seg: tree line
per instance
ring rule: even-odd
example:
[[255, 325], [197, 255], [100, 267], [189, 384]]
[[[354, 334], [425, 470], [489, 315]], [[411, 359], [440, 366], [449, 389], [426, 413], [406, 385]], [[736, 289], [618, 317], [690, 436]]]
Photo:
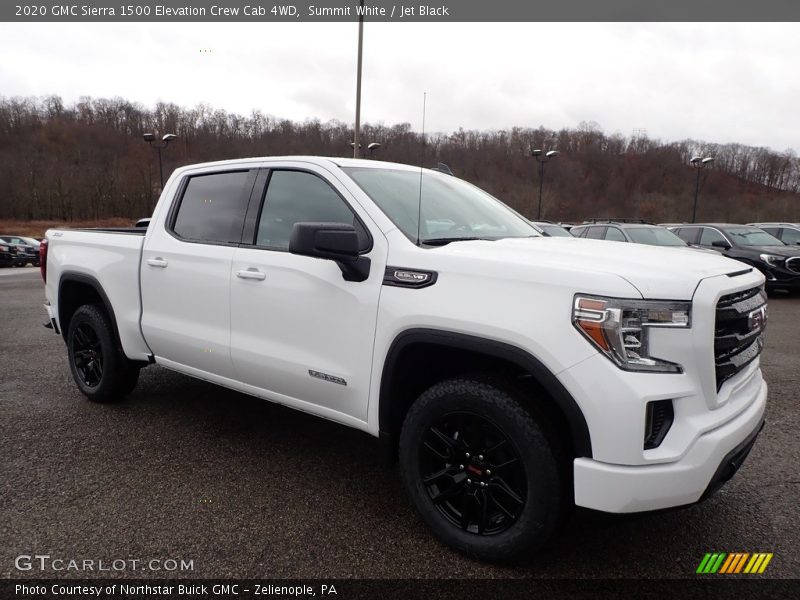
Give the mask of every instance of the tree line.
[[[575, 221], [596, 217], [637, 217], [659, 222], [690, 219], [697, 175], [688, 162], [692, 155], [714, 156], [714, 165], [702, 171], [698, 219], [740, 222], [759, 220], [800, 220], [800, 160], [792, 150], [778, 152], [768, 148], [687, 140], [668, 143], [640, 135], [607, 134], [595, 123], [582, 122], [574, 129], [521, 128], [487, 131], [466, 130], [422, 135], [408, 125], [365, 124], [361, 131], [362, 144], [381, 143], [375, 158], [430, 167], [442, 161], [457, 175], [483, 188], [527, 216], [534, 216], [538, 202], [539, 168], [531, 154], [532, 148], [555, 149], [561, 153], [547, 164], [544, 172], [543, 219]], [[299, 155], [352, 156], [353, 129], [347, 122], [310, 120], [296, 122], [257, 111], [245, 116], [202, 104], [189, 108], [161, 102], [151, 108], [120, 98], [85, 98], [68, 105], [58, 96], [38, 98], [0, 98], [0, 217], [13, 219], [86, 220], [120, 217], [136, 218], [149, 215], [160, 193], [157, 153], [141, 139], [146, 132], [179, 136], [163, 153], [165, 178], [173, 168], [190, 163], [250, 156]]]

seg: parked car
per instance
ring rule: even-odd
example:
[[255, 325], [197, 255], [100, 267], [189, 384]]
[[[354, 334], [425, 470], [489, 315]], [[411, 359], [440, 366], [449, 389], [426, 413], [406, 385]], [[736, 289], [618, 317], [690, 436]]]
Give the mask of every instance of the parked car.
[[[723, 257], [640, 245], [634, 253], [624, 245], [540, 236], [526, 219], [469, 183], [441, 172], [379, 161], [338, 158], [282, 157], [237, 160], [180, 167], [168, 179], [147, 229], [49, 230], [42, 252], [49, 326], [65, 340], [69, 367], [78, 389], [91, 400], [107, 403], [133, 391], [141, 368], [152, 363], [363, 430], [379, 438], [390, 456], [399, 455], [400, 473], [409, 499], [432, 532], [455, 549], [483, 559], [503, 561], [540, 547], [555, 531], [566, 503], [618, 514], [693, 504], [718, 489], [741, 465], [763, 425], [767, 389], [759, 365], [766, 311], [763, 274]], [[358, 472], [358, 465], [342, 464], [342, 473]]]
[[626, 242], [646, 245], [681, 248], [689, 248], [706, 252], [707, 250], [696, 248], [688, 244], [665, 227], [639, 222], [623, 222], [611, 221], [609, 222], [598, 222], [572, 227], [571, 234], [575, 237], [591, 239], [602, 239], [608, 241]]
[[27, 242], [22, 236], [6, 235], [0, 235], [0, 242], [6, 244], [16, 246], [16, 257], [15, 266], [24, 266], [30, 263], [35, 266], [39, 266], [39, 252], [38, 248]]
[[545, 236], [552, 237], [573, 237], [569, 231], [561, 225], [547, 221], [532, 221], [532, 224], [538, 228]]
[[800, 245], [800, 223], [751, 223], [750, 225], [761, 229], [779, 239], [786, 244], [791, 246]]
[[17, 265], [17, 249], [15, 245], [10, 244], [0, 241], [0, 267], [12, 267]]
[[135, 227], [140, 228], [146, 228], [149, 226], [151, 218], [150, 220], [149, 216], [148, 218], [142, 218], [138, 220], [135, 224]]
[[788, 245], [761, 229], [754, 226], [718, 223], [680, 225], [672, 229], [683, 241], [703, 247], [718, 250], [724, 255], [755, 267], [765, 275], [767, 289], [800, 290], [800, 248]]

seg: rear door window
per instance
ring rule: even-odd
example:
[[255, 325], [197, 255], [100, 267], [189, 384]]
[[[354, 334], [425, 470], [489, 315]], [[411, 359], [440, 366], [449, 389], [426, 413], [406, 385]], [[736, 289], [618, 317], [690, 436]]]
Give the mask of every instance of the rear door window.
[[605, 234], [606, 226], [594, 226], [592, 227], [588, 227], [585, 237], [589, 239], [603, 239]]
[[234, 171], [191, 176], [186, 184], [171, 230], [179, 237], [188, 241], [211, 243], [238, 244], [241, 240], [243, 225], [253, 181], [250, 171]]
[[605, 235], [605, 239], [609, 241], [614, 241], [623, 242], [627, 241], [623, 233], [618, 228], [614, 227], [608, 227]]
[[690, 244], [696, 244], [698, 236], [698, 227], [683, 227], [674, 229], [673, 232], [684, 241]]
[[714, 242], [722, 242], [727, 244], [727, 240], [720, 232], [715, 229], [708, 227], [703, 227], [700, 237], [699, 245], [711, 247]]

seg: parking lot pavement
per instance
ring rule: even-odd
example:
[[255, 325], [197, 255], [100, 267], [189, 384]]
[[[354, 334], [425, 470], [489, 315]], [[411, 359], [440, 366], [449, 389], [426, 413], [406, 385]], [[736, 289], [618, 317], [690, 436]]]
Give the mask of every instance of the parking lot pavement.
[[[763, 363], [770, 390], [767, 426], [742, 469], [719, 493], [701, 505], [659, 514], [616, 516], [575, 510], [551, 549], [514, 567], [498, 567], [469, 560], [440, 545], [420, 523], [404, 498], [397, 469], [382, 465], [377, 441], [362, 433], [155, 367], [144, 369], [137, 391], [124, 403], [109, 406], [90, 404], [79, 394], [70, 377], [62, 340], [44, 327], [42, 281], [22, 272], [0, 278], [0, 544], [0, 577], [39, 576], [43, 574], [14, 570], [14, 556], [39, 553], [68, 558], [168, 558], [194, 560], [194, 571], [171, 575], [199, 577], [368, 577], [373, 578], [494, 577], [691, 577], [704, 554], [713, 551], [775, 552], [766, 576], [799, 577], [800, 465], [798, 390], [800, 383], [800, 298], [773, 298]], [[126, 576], [155, 576], [159, 573], [127, 572]]]

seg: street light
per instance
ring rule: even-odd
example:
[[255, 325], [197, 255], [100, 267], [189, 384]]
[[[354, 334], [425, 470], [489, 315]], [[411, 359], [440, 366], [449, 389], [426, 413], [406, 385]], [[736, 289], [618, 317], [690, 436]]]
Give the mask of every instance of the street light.
[[536, 219], [541, 219], [543, 185], [544, 169], [545, 163], [559, 154], [559, 152], [555, 150], [550, 150], [545, 153], [540, 149], [533, 149], [530, 151], [539, 165], [539, 176], [540, 180], [539, 193], [538, 207]]
[[[381, 144], [377, 142], [371, 142], [367, 147], [369, 154], [369, 158], [372, 158], [375, 151], [380, 148]], [[356, 146], [355, 142], [350, 142], [350, 146], [354, 149], [354, 158], [364, 158], [362, 151], [361, 153], [362, 146], [360, 143], [358, 146], [358, 151], [356, 151]]]
[[158, 151], [160, 177], [161, 189], [163, 190], [164, 183], [163, 178], [162, 153], [162, 149], [166, 148], [169, 144], [169, 143], [178, 137], [174, 134], [166, 134], [161, 138], [161, 142], [158, 144], [154, 144], [156, 137], [153, 133], [144, 133], [143, 136], [144, 141], [146, 142]]
[[701, 171], [709, 164], [714, 161], [714, 157], [705, 157], [695, 156], [690, 159], [690, 163], [696, 170], [696, 184], [693, 208], [692, 223], [696, 223], [696, 215], [699, 192], [700, 178]]

